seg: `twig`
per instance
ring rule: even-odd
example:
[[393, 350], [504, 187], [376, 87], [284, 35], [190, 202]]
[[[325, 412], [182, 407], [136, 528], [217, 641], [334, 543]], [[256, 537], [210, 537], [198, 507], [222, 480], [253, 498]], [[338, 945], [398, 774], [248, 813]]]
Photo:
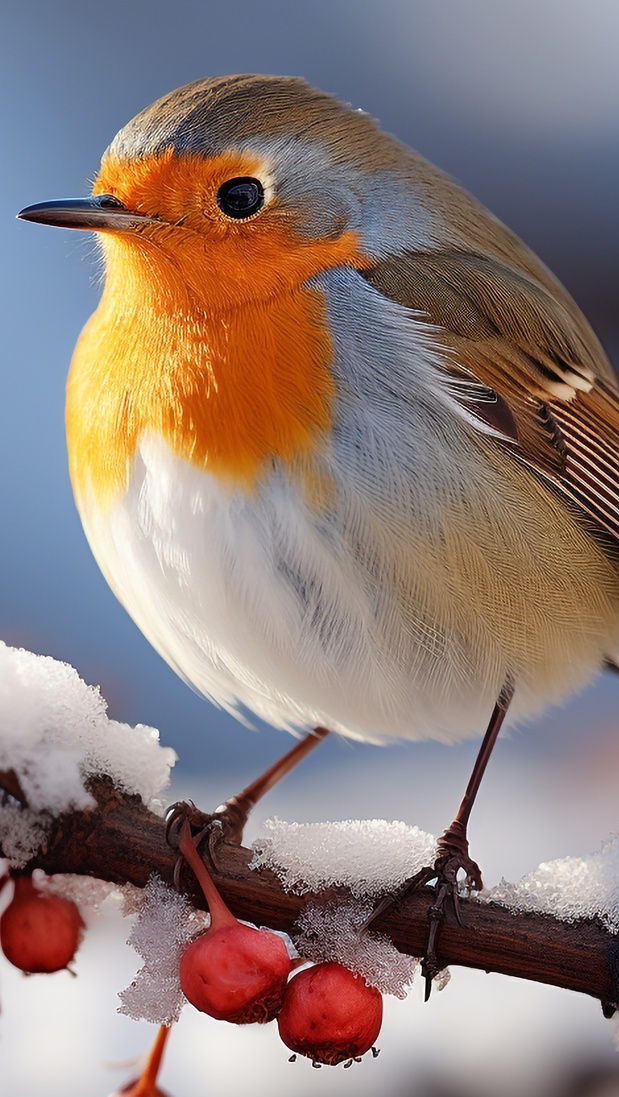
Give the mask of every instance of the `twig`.
[[[439, 959], [442, 965], [460, 965], [550, 984], [587, 994], [602, 1000], [605, 1015], [610, 1016], [618, 1006], [619, 940], [594, 919], [568, 924], [545, 914], [515, 913], [493, 903], [462, 899], [461, 906], [464, 927], [446, 923], [440, 937]], [[98, 806], [94, 809], [65, 815], [55, 821], [48, 836], [46, 847], [35, 856], [28, 868], [40, 867], [49, 874], [74, 873], [144, 887], [153, 872], [172, 885], [176, 854], [165, 841], [165, 821], [145, 807], [139, 797], [122, 794], [106, 776], [92, 780], [90, 787]], [[242, 846], [223, 841], [214, 845], [213, 876], [228, 906], [240, 918], [291, 933], [304, 906], [316, 900], [316, 895], [299, 896], [285, 891], [280, 881], [269, 870], [251, 871], [252, 851]], [[371, 928], [388, 935], [400, 951], [416, 956], [423, 955], [427, 939], [427, 911], [434, 898], [433, 888], [425, 888], [382, 915]], [[204, 907], [203, 894], [187, 873], [187, 892], [197, 907]], [[345, 898], [349, 893], [342, 887], [328, 893]]]

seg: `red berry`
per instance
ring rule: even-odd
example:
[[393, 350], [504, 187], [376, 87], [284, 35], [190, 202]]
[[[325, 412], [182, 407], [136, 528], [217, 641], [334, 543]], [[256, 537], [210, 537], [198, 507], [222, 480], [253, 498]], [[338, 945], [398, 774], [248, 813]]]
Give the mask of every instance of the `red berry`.
[[284, 942], [276, 935], [265, 930], [258, 930], [237, 922], [235, 924], [208, 930], [191, 944], [182, 957], [180, 968], [180, 981], [183, 992], [195, 1007], [215, 1018], [241, 1024], [257, 1022], [261, 1023], [271, 1021], [281, 1007], [290, 970], [290, 960]]
[[281, 1039], [293, 1051], [308, 1057], [316, 1062], [333, 1065], [362, 1055], [372, 1047], [378, 1037], [382, 1022], [383, 1006], [380, 992], [366, 983], [363, 979], [336, 962], [326, 962], [301, 971], [288, 984], [283, 1006], [277, 1019]]
[[286, 946], [281, 938], [266, 930], [258, 930], [240, 923], [226, 905], [194, 847], [189, 826], [186, 822], [180, 836], [179, 849], [192, 868], [200, 883], [209, 907], [211, 925], [207, 931], [191, 943], [181, 958], [180, 969], [180, 983], [184, 994], [195, 1007], [215, 1018], [239, 1024], [268, 1022], [274, 1018], [281, 1007], [291, 966]]
[[75, 903], [57, 896], [39, 893], [29, 876], [20, 876], [16, 878], [13, 898], [0, 919], [0, 941], [4, 954], [13, 965], [28, 973], [50, 973], [66, 968], [77, 950], [84, 924]]

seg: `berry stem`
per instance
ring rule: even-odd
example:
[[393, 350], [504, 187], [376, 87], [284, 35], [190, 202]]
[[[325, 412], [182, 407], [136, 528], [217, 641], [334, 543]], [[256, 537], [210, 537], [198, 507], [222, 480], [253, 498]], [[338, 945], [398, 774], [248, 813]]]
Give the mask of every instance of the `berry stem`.
[[38, 896], [39, 894], [30, 875], [17, 875], [14, 879], [14, 897], [21, 901], [25, 900], [33, 896]]
[[166, 1042], [171, 1028], [165, 1025], [161, 1025], [151, 1049], [147, 1063], [132, 1093], [132, 1097], [151, 1097], [155, 1092], [156, 1083], [162, 1060]]
[[178, 847], [180, 852], [192, 869], [199, 883], [207, 902], [211, 919], [211, 929], [219, 929], [226, 925], [237, 924], [238, 921], [226, 905], [195, 847], [189, 822], [185, 820], [181, 828]]

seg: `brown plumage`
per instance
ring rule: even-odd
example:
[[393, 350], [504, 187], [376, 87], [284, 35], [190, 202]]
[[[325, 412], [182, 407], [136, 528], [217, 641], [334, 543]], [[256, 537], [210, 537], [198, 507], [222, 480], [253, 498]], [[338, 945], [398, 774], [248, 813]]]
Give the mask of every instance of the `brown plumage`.
[[[480, 386], [482, 392], [471, 391], [470, 410], [505, 435], [510, 451], [564, 494], [590, 528], [619, 540], [619, 392], [612, 367], [595, 335], [565, 291], [549, 291], [540, 281], [487, 255], [452, 251], [399, 255], [376, 265], [364, 275], [384, 294], [427, 317], [438, 328], [437, 341], [448, 350], [447, 370]], [[516, 430], [510, 429], [510, 413]]]

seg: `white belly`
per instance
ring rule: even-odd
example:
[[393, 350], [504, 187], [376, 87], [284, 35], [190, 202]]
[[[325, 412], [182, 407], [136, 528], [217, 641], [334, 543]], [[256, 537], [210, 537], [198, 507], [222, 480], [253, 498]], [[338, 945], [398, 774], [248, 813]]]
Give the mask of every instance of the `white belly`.
[[[105, 514], [84, 500], [79, 507], [93, 551], [111, 587], [154, 647], [194, 688], [229, 710], [241, 703], [274, 725], [297, 729], [321, 724], [350, 736], [376, 740], [388, 736], [452, 740], [483, 731], [505, 676], [514, 676], [517, 685], [512, 717], [519, 718], [585, 683], [600, 664], [617, 632], [617, 592], [601, 555], [570, 522], [568, 543], [550, 550], [534, 507], [519, 530], [510, 514], [509, 489], [499, 516], [502, 544], [490, 549], [498, 486], [487, 476], [484, 488], [490, 507], [479, 506], [467, 521], [467, 507], [450, 519], [454, 537], [445, 541], [443, 524], [429, 518], [436, 508], [423, 485], [410, 484], [408, 503], [395, 512], [387, 494], [364, 498], [351, 482], [328, 515], [313, 509], [283, 472], [275, 470], [251, 497], [225, 487], [208, 474], [176, 459], [159, 437], [142, 438], [126, 496]], [[552, 521], [556, 504], [552, 500], [541, 524]], [[466, 453], [462, 455], [463, 478], [468, 476]]]

